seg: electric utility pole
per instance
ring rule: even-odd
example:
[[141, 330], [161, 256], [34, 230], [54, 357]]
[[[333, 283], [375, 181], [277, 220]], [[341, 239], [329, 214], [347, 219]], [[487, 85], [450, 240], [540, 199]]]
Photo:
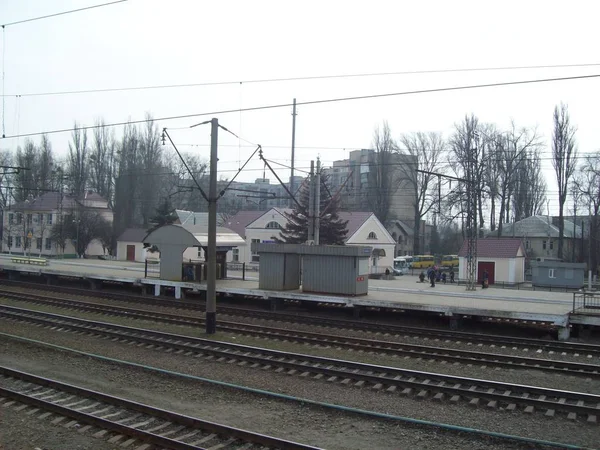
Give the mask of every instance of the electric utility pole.
[[211, 124], [211, 149], [209, 171], [208, 216], [208, 250], [207, 287], [206, 310], [206, 334], [216, 334], [216, 236], [217, 232], [216, 228], [217, 218], [217, 180], [218, 144], [218, 119], [212, 117]]
[[477, 241], [478, 237], [477, 218], [477, 207], [478, 193], [475, 186], [476, 180], [476, 150], [469, 145], [469, 153], [467, 163], [467, 217], [467, 287], [467, 291], [476, 291], [477, 260]]
[[[293, 100], [293, 110], [292, 114], [293, 118], [292, 125], [292, 132], [291, 155], [291, 166], [290, 187], [290, 191], [295, 195], [294, 171], [295, 159], [295, 137], [296, 117], [297, 113], [296, 112], [296, 97]], [[290, 199], [290, 207], [293, 207], [293, 201], [294, 200]]]
[[315, 192], [314, 206], [313, 210], [314, 216], [314, 237], [315, 245], [320, 245], [320, 199], [321, 195], [320, 190], [321, 186], [320, 182], [321, 176], [321, 167], [320, 158], [317, 158], [316, 172], [315, 181], [314, 194]]
[[310, 166], [309, 183], [309, 196], [308, 219], [308, 241], [314, 241], [314, 227], [315, 213], [314, 215], [315, 207], [315, 191], [314, 178], [315, 180], [314, 171], [314, 161], [311, 160]]
[[417, 169], [414, 171], [421, 173], [432, 175], [438, 177], [438, 209], [441, 218], [441, 186], [440, 181], [442, 177], [452, 180], [456, 180], [465, 183], [467, 198], [467, 218], [466, 222], [467, 246], [467, 265], [466, 269], [467, 283], [467, 290], [476, 290], [477, 252], [477, 227], [476, 223], [477, 194], [477, 190], [474, 186], [475, 180], [473, 176], [474, 171], [473, 166], [474, 156], [470, 154], [475, 151], [470, 149], [469, 160], [465, 171], [466, 178], [459, 178], [435, 172]]

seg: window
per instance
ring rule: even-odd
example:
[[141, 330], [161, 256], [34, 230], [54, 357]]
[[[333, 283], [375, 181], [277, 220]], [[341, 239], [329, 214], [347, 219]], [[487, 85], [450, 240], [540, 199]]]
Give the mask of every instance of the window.
[[15, 247], [20, 248], [21, 246], [21, 237], [19, 236], [16, 237]]
[[239, 262], [239, 248], [233, 248], [232, 251], [232, 260], [235, 262]]
[[45, 247], [46, 250], [51, 250], [52, 246], [52, 239], [50, 238], [46, 238]]
[[403, 244], [403, 236], [399, 235], [397, 240], [398, 244]]
[[8, 217], [9, 223], [13, 223], [14, 219], [14, 213], [9, 213]]
[[[252, 251], [251, 260], [253, 262], [259, 262], [259, 256], [258, 252], [256, 252]], [[251, 243], [259, 243], [260, 241], [260, 239], [251, 239]]]
[[40, 250], [42, 247], [42, 238], [37, 238], [36, 241], [36, 249]]
[[28, 213], [27, 216], [27, 224], [31, 224], [32, 223], [32, 219], [33, 215], [32, 213]]
[[370, 232], [367, 238], [368, 239], [377, 239], [377, 236], [375, 232]]
[[10, 249], [13, 245], [13, 237], [9, 235], [8, 237], [8, 241], [7, 244]]
[[545, 239], [542, 243], [542, 246], [543, 250], [546, 250], [547, 246], [547, 242]]
[[280, 224], [275, 221], [268, 222], [265, 228], [270, 229], [279, 229], [281, 228]]
[[555, 271], [555, 269], [549, 269], [548, 276], [550, 278], [556, 278]]
[[48, 224], [52, 225], [52, 213], [48, 213], [50, 214], [47, 214], [47, 219], [46, 217], [47, 223]]
[[21, 224], [22, 222], [22, 213], [17, 213], [17, 224]]
[[553, 241], [549, 241], [549, 247], [551, 251], [553, 248]]
[[45, 216], [41, 213], [38, 214], [37, 222], [40, 224], [44, 223], [43, 222], [43, 216]]

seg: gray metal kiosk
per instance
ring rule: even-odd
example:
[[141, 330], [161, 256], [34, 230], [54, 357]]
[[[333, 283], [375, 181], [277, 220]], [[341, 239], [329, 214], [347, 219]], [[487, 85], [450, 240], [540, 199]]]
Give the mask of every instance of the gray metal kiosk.
[[252, 251], [260, 253], [259, 288], [267, 290], [298, 290], [301, 283], [303, 292], [310, 292], [328, 294], [355, 295], [364, 295], [368, 294], [369, 260], [373, 247], [345, 246], [311, 246], [307, 245], [252, 243]]
[[369, 260], [373, 247], [345, 246], [310, 246], [302, 245], [300, 249], [303, 270], [302, 283], [302, 292], [354, 295], [366, 295], [368, 291], [369, 267]]
[[300, 287], [300, 255], [298, 252], [300, 246], [295, 244], [281, 244], [259, 243], [252, 243], [252, 251], [260, 253], [259, 289], [272, 290], [298, 290]]

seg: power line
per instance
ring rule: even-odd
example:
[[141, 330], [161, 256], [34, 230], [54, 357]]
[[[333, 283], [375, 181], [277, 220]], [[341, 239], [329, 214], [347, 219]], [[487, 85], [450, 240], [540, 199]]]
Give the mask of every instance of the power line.
[[100, 4], [82, 8], [60, 12], [42, 16], [21, 20], [3, 24], [2, 28], [18, 24], [54, 17], [73, 13], [97, 8], [111, 5], [128, 1], [126, 0], [117, 0], [111, 2]]
[[[379, 94], [375, 94], [327, 99], [297, 102], [297, 105], [313, 105], [338, 102], [380, 98], [441, 92], [447, 92], [472, 89], [544, 83], [546, 82], [567, 81], [585, 79], [599, 78], [600, 74], [592, 74], [567, 77], [563, 77], [492, 83], [428, 89]], [[278, 104], [216, 111], [164, 117], [153, 119], [144, 119], [132, 121], [98, 125], [78, 127], [79, 130], [85, 130], [99, 128], [129, 125], [133, 124], [146, 123], [150, 121], [163, 121], [192, 118], [204, 116], [264, 110], [291, 107], [291, 103]], [[36, 136], [44, 134], [54, 134], [74, 131], [70, 128], [22, 134], [2, 137], [8, 139], [20, 137], [25, 137]]]
[[420, 70], [391, 72], [326, 75], [320, 75], [299, 77], [277, 78], [231, 81], [224, 81], [189, 83], [161, 85], [134, 86], [114, 88], [104, 88], [73, 90], [41, 92], [35, 92], [16, 94], [3, 94], [3, 96], [10, 97], [18, 95], [24, 97], [66, 95], [70, 95], [90, 93], [100, 93], [145, 90], [152, 90], [197, 87], [228, 85], [255, 84], [278, 82], [304, 81], [315, 80], [350, 78], [428, 74], [476, 72], [522, 70], [554, 69], [559, 68], [571, 68], [594, 67], [600, 66], [600, 63], [584, 63], [582, 64], [542, 65], [471, 68], [445, 69]]

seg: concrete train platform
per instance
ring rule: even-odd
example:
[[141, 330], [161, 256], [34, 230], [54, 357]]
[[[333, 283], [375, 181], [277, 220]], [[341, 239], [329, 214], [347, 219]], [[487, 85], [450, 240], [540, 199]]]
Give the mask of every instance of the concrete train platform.
[[[559, 337], [568, 339], [573, 297], [572, 293], [508, 290], [491, 288], [468, 293], [464, 287], [451, 284], [436, 284], [435, 288], [426, 283], [419, 283], [416, 277], [406, 276], [393, 280], [369, 280], [369, 294], [355, 297], [327, 295], [298, 291], [272, 291], [259, 289], [256, 274], [253, 279], [241, 280], [241, 273], [232, 273], [232, 278], [217, 281], [217, 292], [221, 294], [256, 297], [271, 301], [274, 308], [280, 302], [287, 300], [333, 304], [353, 308], [357, 317], [364, 308], [379, 308], [442, 314], [452, 321], [465, 316], [551, 324], [559, 330]], [[164, 288], [173, 288], [176, 298], [181, 298], [189, 290], [199, 292], [206, 291], [205, 283], [158, 280], [158, 269], [149, 265], [148, 277], [144, 276], [144, 264], [121, 261], [87, 260], [48, 260], [48, 265], [38, 266], [14, 262], [9, 255], [1, 255], [0, 260], [0, 269], [8, 273], [9, 277], [17, 277], [19, 273], [45, 276], [48, 283], [61, 276], [88, 280], [92, 288], [101, 288], [102, 282], [110, 281], [133, 284], [159, 295]], [[582, 318], [579, 314], [577, 323], [600, 327], [600, 315], [591, 315]]]

